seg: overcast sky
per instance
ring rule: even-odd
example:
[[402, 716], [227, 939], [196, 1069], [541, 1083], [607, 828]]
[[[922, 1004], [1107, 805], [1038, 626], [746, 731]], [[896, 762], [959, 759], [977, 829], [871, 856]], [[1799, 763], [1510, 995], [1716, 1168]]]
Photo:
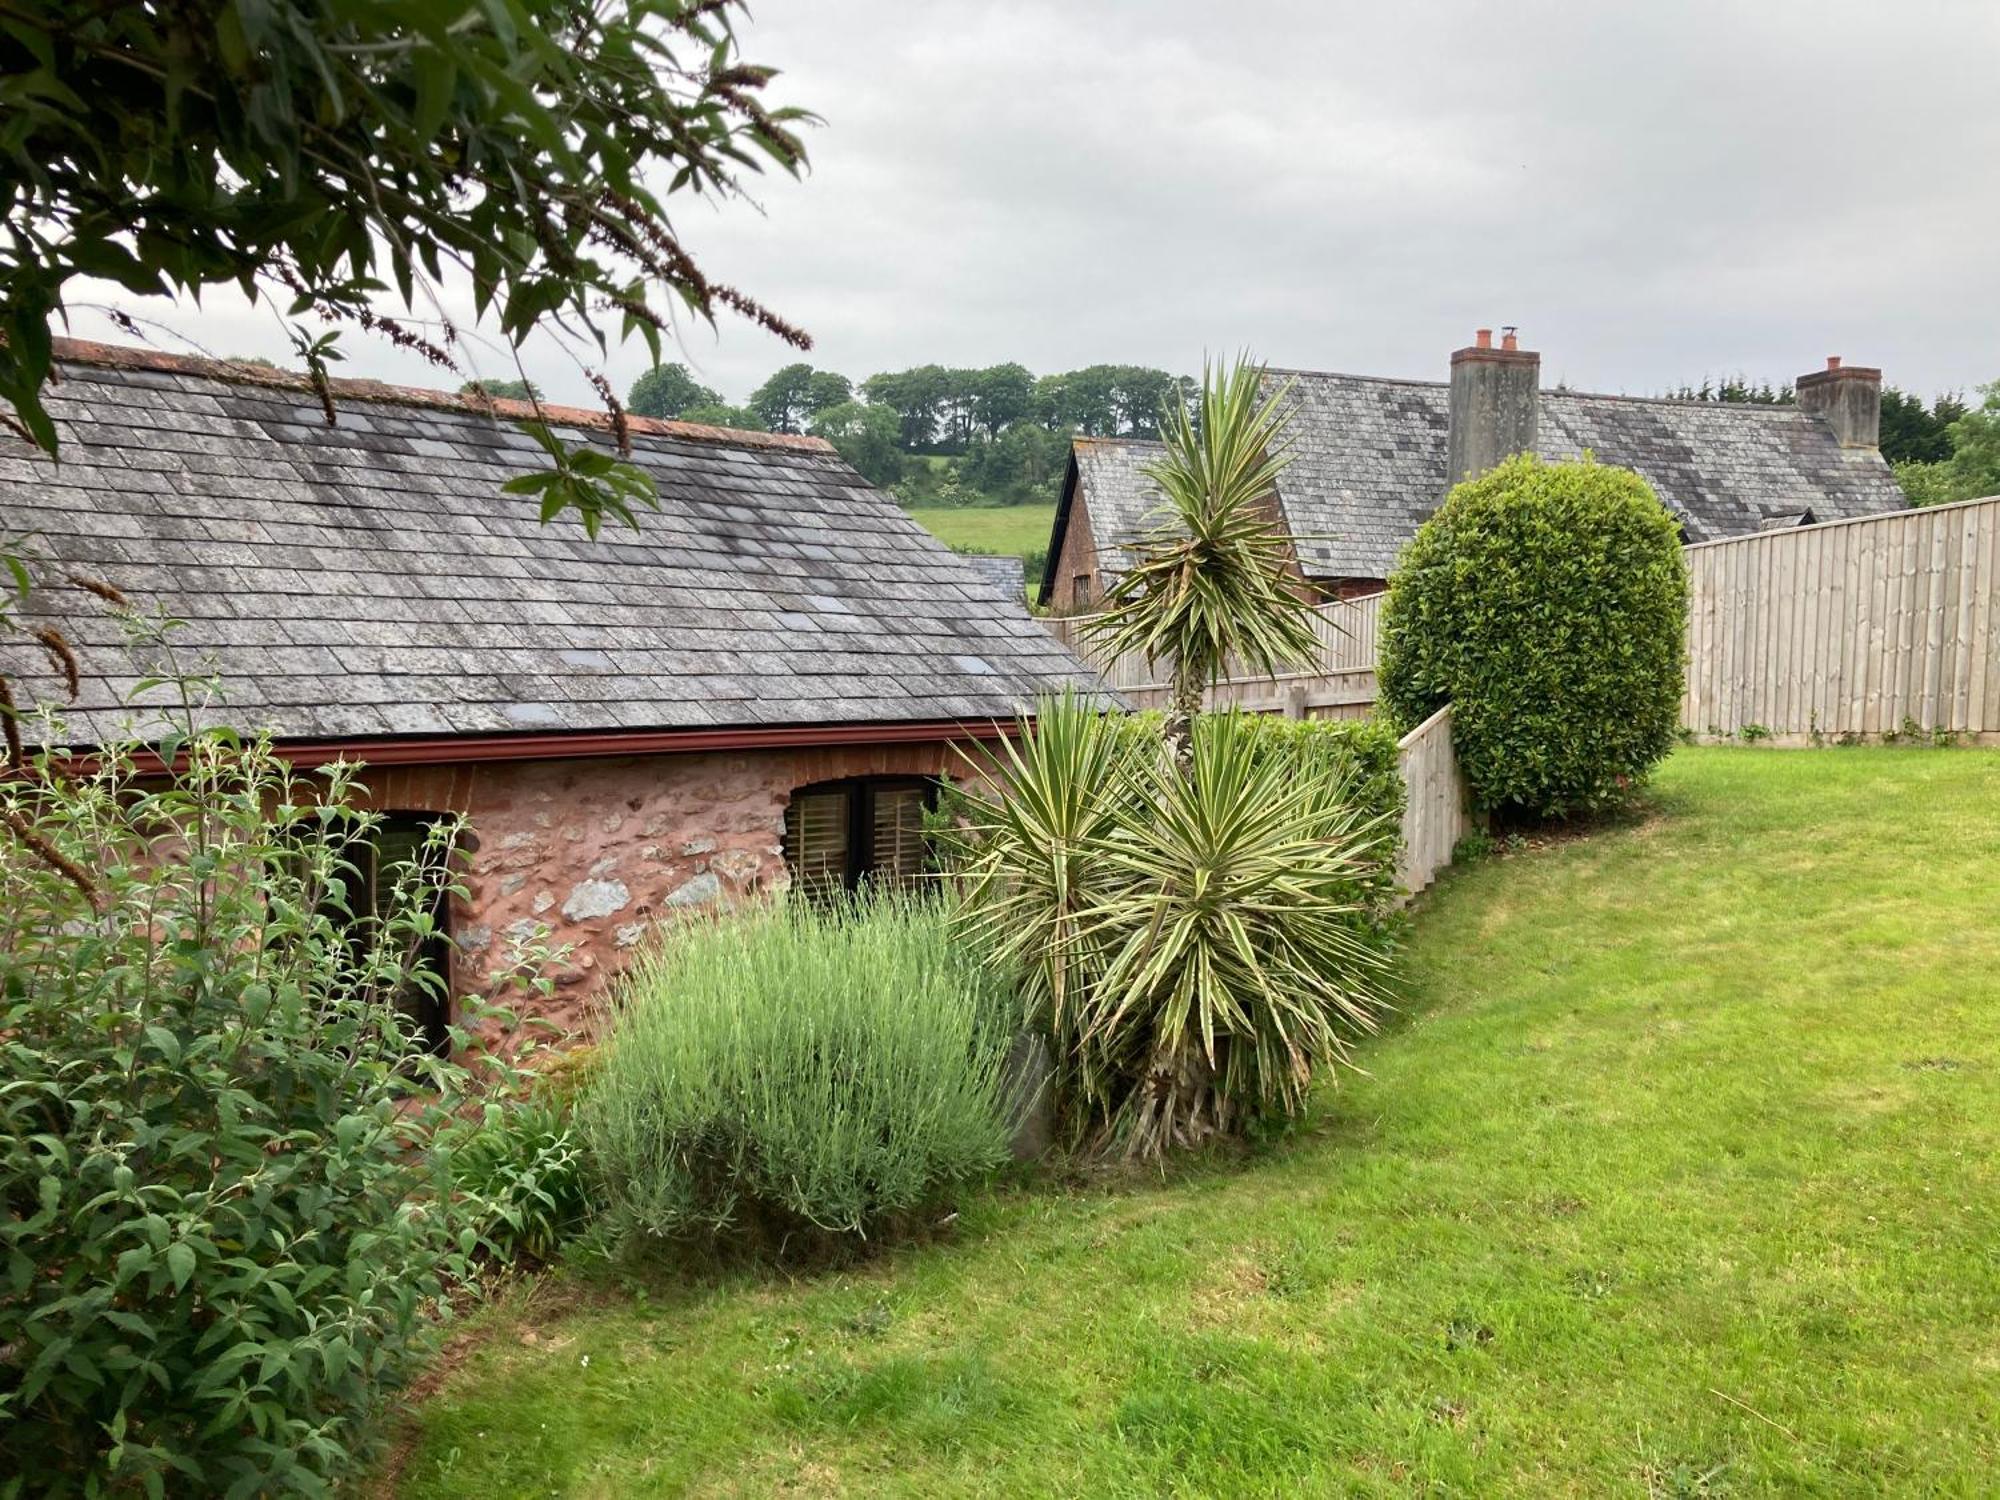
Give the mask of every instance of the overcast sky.
[[[1475, 327], [1517, 323], [1551, 383], [1640, 394], [1728, 373], [1781, 381], [1838, 354], [1923, 393], [2000, 378], [2000, 7], [1987, 0], [1717, 0], [1695, 3], [1151, 0], [761, 0], [743, 31], [748, 58], [784, 69], [773, 96], [818, 111], [809, 176], [759, 185], [757, 204], [679, 207], [678, 224], [711, 274], [747, 289], [816, 335], [813, 363], [855, 376], [926, 361], [971, 366], [1015, 359], [1040, 372], [1115, 361], [1194, 371], [1205, 352], [1247, 348], [1273, 365], [1440, 379]], [[734, 400], [793, 355], [751, 325], [728, 320], [689, 335], [682, 357]], [[216, 352], [289, 356], [276, 323], [220, 295], [201, 311], [147, 309]], [[352, 332], [344, 372], [436, 384], [436, 373]], [[588, 397], [566, 364], [530, 360], [552, 396]], [[646, 362], [636, 343], [609, 367], [621, 390]]]

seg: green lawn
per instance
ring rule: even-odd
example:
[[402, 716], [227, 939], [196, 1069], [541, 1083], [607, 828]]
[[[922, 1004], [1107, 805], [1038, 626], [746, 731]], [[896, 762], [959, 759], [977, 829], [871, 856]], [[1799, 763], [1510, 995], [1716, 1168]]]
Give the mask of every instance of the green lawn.
[[1641, 823], [1453, 872], [1418, 911], [1406, 1018], [1363, 1053], [1369, 1074], [1323, 1095], [1304, 1129], [1244, 1162], [1182, 1167], [1169, 1180], [1001, 1192], [973, 1204], [951, 1242], [903, 1252], [862, 1271], [789, 1282], [773, 1276], [631, 1298], [546, 1285], [485, 1315], [488, 1334], [407, 1432], [402, 1493], [413, 1496], [898, 1495], [1391, 1495], [1994, 1494], [2000, 1453], [2000, 755], [1977, 751], [1698, 749], [1674, 756]]
[[[1023, 556], [1047, 548], [1055, 509], [1049, 505], [1022, 505], [1018, 506], [918, 507], [909, 512], [919, 523], [949, 545], [977, 547], [993, 554]], [[1040, 580], [1029, 579], [1031, 586]]]

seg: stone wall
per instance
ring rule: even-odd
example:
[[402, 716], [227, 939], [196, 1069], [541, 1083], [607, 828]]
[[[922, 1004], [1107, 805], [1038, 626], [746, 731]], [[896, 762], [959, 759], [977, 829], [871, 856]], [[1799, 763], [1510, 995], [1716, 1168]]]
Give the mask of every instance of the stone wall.
[[489, 762], [463, 765], [364, 768], [368, 804], [388, 812], [463, 812], [472, 826], [465, 899], [455, 903], [451, 926], [459, 946], [452, 978], [453, 993], [481, 992], [510, 967], [516, 943], [540, 930], [572, 951], [556, 973], [556, 994], [539, 1013], [566, 1031], [589, 1031], [595, 1002], [609, 979], [657, 924], [722, 909], [788, 884], [782, 852], [783, 815], [793, 788], [853, 776], [956, 773], [964, 762], [944, 742], [566, 760]]

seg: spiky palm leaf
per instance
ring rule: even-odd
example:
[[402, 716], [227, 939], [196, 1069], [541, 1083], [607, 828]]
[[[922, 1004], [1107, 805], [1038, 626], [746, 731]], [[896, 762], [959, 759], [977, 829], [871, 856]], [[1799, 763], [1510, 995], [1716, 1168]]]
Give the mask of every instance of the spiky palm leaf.
[[1186, 724], [1199, 709], [1201, 693], [1219, 677], [1232, 655], [1254, 672], [1269, 674], [1311, 657], [1317, 648], [1311, 602], [1291, 570], [1291, 547], [1276, 514], [1276, 481], [1287, 462], [1288, 382], [1266, 399], [1260, 395], [1262, 368], [1241, 357], [1226, 370], [1205, 364], [1197, 417], [1181, 406], [1164, 413], [1164, 456], [1142, 470], [1162, 492], [1156, 523], [1133, 547], [1135, 559], [1088, 628], [1109, 654], [1142, 653], [1149, 664], [1170, 663], [1175, 689], [1175, 717], [1168, 734], [1185, 764]]
[[1120, 800], [1114, 835], [1106, 848], [1105, 897], [1083, 920], [1099, 922], [1109, 961], [1088, 992], [1082, 1028], [1085, 1049], [1114, 1060], [1134, 1084], [1116, 1109], [1115, 1128], [1129, 1154], [1152, 1155], [1216, 1131], [1233, 1132], [1248, 1115], [1300, 1108], [1315, 1072], [1347, 1058], [1350, 1039], [1375, 1029], [1390, 959], [1362, 896], [1370, 863], [1388, 856], [1394, 831], [1361, 813], [1343, 780], [1302, 774], [1292, 759], [1260, 747], [1244, 715], [1206, 715], [1193, 739], [1193, 775], [1184, 775], [1157, 757], [1145, 765], [1132, 798]]
[[[1100, 904], [1101, 853], [1114, 828], [1117, 802], [1152, 743], [1136, 720], [1107, 716], [1066, 690], [1061, 696], [1041, 700], [1036, 717], [974, 765], [970, 829], [956, 844], [962, 919], [992, 965], [1018, 976], [1025, 1009], [1059, 1037], [1074, 1031], [1079, 991], [1103, 965], [1101, 940], [1084, 916]], [[981, 784], [1000, 789], [998, 795], [981, 795]]]
[[1390, 952], [1365, 897], [1369, 867], [1390, 857], [1394, 831], [1358, 812], [1350, 787], [1324, 763], [1260, 747], [1253, 726], [1237, 714], [1206, 716], [1194, 740], [1192, 775], [1183, 774], [1138, 721], [1102, 716], [1069, 698], [1050, 701], [995, 758], [991, 793], [975, 792], [961, 887], [963, 930], [991, 962], [1019, 975], [1030, 1020], [1048, 1031], [1077, 1093], [1104, 1131], [1130, 1154], [1155, 1155], [1272, 1109], [1295, 1110], [1315, 1073], [1345, 1058], [1350, 1039], [1371, 1029], [1381, 1005]]

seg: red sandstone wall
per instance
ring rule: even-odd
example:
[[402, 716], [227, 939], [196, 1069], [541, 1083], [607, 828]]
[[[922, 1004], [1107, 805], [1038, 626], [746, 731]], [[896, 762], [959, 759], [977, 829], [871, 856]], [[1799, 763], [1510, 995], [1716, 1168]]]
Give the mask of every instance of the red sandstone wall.
[[[1099, 572], [1086, 500], [1080, 486], [1073, 496], [1062, 547], [1058, 555], [1050, 600], [1050, 609], [1061, 614], [1082, 612], [1093, 606], [1102, 594], [1103, 582]], [[1090, 575], [1090, 588], [1088, 594], [1080, 595], [1075, 590], [1075, 579], [1082, 574]]]
[[372, 805], [385, 810], [465, 813], [475, 836], [464, 900], [452, 913], [458, 946], [453, 992], [479, 991], [508, 966], [514, 944], [545, 925], [554, 944], [574, 946], [543, 1015], [566, 1030], [588, 1029], [594, 999], [634, 948], [660, 923], [729, 906], [788, 884], [781, 848], [784, 810], [794, 787], [852, 776], [957, 773], [964, 763], [948, 745], [928, 744], [685, 754], [588, 760], [483, 763], [453, 767], [376, 767], [362, 771]]

